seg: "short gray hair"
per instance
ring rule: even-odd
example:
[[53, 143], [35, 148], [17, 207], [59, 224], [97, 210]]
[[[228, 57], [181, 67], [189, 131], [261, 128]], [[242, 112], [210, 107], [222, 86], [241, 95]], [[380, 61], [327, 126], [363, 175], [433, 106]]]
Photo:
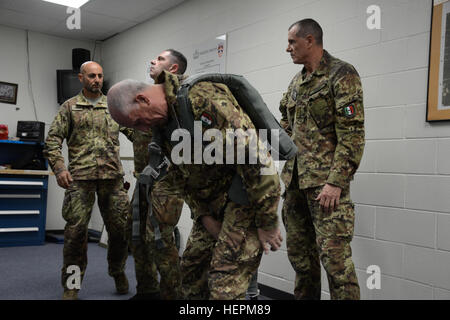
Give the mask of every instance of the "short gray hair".
[[322, 46], [323, 44], [323, 31], [321, 27], [318, 22], [312, 19], [308, 18], [306, 19], [300, 20], [294, 23], [290, 26], [288, 30], [292, 29], [295, 26], [299, 27], [298, 28], [296, 35], [298, 37], [304, 38], [308, 35], [312, 35], [314, 38], [316, 42], [316, 44]]
[[108, 92], [107, 98], [108, 104], [109, 109], [113, 108], [114, 110], [119, 112], [123, 115], [127, 115], [129, 111], [135, 104], [135, 99], [138, 94], [146, 89], [150, 84], [144, 82], [131, 79], [127, 79], [119, 82], [112, 86]]

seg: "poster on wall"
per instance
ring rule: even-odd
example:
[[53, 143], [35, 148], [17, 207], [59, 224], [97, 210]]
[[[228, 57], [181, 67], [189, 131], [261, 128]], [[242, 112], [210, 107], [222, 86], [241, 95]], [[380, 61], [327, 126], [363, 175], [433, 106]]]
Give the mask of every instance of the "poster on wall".
[[0, 103], [3, 103], [16, 104], [17, 100], [17, 98], [18, 84], [0, 81]]
[[428, 84], [427, 114], [426, 121], [435, 121], [450, 120], [450, 1], [435, 0], [433, 3], [433, 13], [431, 29], [430, 58]]
[[193, 46], [193, 53], [190, 60], [191, 66], [192, 74], [203, 73], [226, 73], [226, 52], [227, 38], [226, 34], [214, 38], [199, 44]]

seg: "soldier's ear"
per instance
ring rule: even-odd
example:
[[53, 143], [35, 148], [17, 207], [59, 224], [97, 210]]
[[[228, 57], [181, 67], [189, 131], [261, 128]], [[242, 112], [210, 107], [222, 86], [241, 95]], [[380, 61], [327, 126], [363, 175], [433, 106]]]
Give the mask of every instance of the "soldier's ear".
[[313, 35], [310, 34], [306, 36], [305, 39], [307, 42], [307, 46], [310, 47], [316, 44], [316, 40]]
[[149, 101], [148, 97], [141, 93], [136, 96], [135, 101], [139, 104], [146, 104], [148, 105], [149, 103]]
[[177, 73], [179, 69], [179, 65], [175, 63], [173, 64], [169, 67], [168, 71], [175, 74]]

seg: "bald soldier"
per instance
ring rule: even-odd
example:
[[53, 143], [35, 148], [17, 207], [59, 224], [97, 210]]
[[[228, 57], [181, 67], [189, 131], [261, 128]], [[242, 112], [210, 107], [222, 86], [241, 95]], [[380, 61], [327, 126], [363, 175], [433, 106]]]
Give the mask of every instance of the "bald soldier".
[[294, 294], [297, 299], [321, 299], [321, 277], [320, 260], [327, 274], [331, 299], [360, 299], [360, 293], [350, 246], [353, 235], [354, 223], [354, 207], [350, 197], [350, 183], [360, 163], [365, 142], [364, 137], [364, 114], [362, 89], [359, 75], [353, 66], [332, 56], [323, 47], [321, 26], [313, 19], [305, 19], [292, 24], [288, 30], [288, 46], [286, 51], [290, 54], [294, 64], [302, 64], [303, 68], [292, 80], [280, 103], [280, 110], [282, 115], [281, 124], [291, 136], [299, 149], [296, 157], [286, 162], [282, 175], [286, 188], [282, 214], [287, 233], [287, 249], [289, 259], [296, 273]]
[[[63, 299], [77, 299], [79, 287], [71, 275], [75, 275], [78, 268], [82, 281], [87, 264], [88, 226], [96, 193], [100, 212], [108, 233], [108, 274], [114, 278], [117, 292], [122, 295], [128, 293], [128, 281], [123, 269], [129, 252], [126, 233], [128, 205], [128, 197], [123, 185], [123, 171], [119, 156], [119, 130], [130, 136], [130, 130], [119, 126], [111, 117], [108, 110], [106, 96], [102, 95], [103, 69], [98, 63], [90, 61], [82, 64], [78, 77], [83, 86], [80, 93], [62, 104], [49, 130], [45, 145], [45, 154], [56, 177], [58, 185], [66, 190], [63, 203], [62, 214], [65, 221], [62, 277]], [[67, 169], [61, 150], [65, 138], [68, 145], [69, 164]]]
[[[280, 247], [282, 239], [279, 231], [277, 211], [280, 194], [279, 178], [277, 173], [269, 175], [261, 175], [261, 170], [270, 164], [204, 164], [197, 164], [182, 163], [172, 166], [167, 176], [171, 179], [171, 186], [176, 186], [191, 209], [193, 225], [182, 259], [183, 292], [186, 299], [244, 299], [252, 275], [256, 272], [261, 259], [263, 250], [267, 253], [269, 249], [276, 250]], [[170, 143], [172, 130], [168, 129], [177, 122], [181, 112], [176, 101], [176, 95], [180, 86], [178, 78], [169, 72], [163, 71], [158, 78], [157, 84], [151, 85], [132, 80], [125, 80], [112, 87], [108, 96], [109, 109], [114, 119], [125, 126], [147, 130], [151, 127], [162, 134], [164, 152], [170, 158], [173, 147]], [[239, 105], [227, 86], [223, 84], [204, 81], [196, 84], [189, 90], [189, 99], [192, 103], [191, 111], [195, 121], [201, 121], [203, 125], [203, 132], [209, 129], [217, 129], [225, 137], [227, 129], [255, 129], [253, 123]], [[227, 197], [233, 179], [241, 180], [248, 194], [249, 204], [239, 204]], [[247, 143], [245, 150], [250, 149]]]

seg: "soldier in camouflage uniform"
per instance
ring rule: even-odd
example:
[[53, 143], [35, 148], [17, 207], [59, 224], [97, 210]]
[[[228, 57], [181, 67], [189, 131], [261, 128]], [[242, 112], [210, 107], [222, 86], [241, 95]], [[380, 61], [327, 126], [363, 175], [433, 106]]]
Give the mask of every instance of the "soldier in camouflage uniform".
[[[147, 214], [148, 206], [145, 194], [145, 188], [140, 187], [139, 205], [140, 217], [140, 240], [136, 243], [131, 243], [135, 265], [137, 284], [137, 294], [133, 299], [177, 299], [182, 298], [181, 291], [181, 278], [179, 257], [173, 234], [182, 212], [183, 201], [169, 189], [165, 181], [157, 181], [153, 187], [151, 196], [153, 211], [158, 221], [164, 245], [164, 249], [157, 249], [153, 227]], [[186, 58], [180, 53], [172, 49], [168, 49], [159, 54], [157, 58], [151, 61], [150, 76], [154, 79], [164, 70], [169, 70], [173, 73], [179, 74], [180, 82], [187, 67]], [[152, 139], [151, 130], [145, 132], [138, 130], [134, 130], [133, 143], [135, 173], [136, 179], [148, 163], [148, 146]], [[157, 270], [160, 274], [160, 282], [158, 285]]]
[[280, 103], [280, 110], [282, 115], [281, 124], [294, 140], [298, 148], [298, 156], [286, 162], [282, 175], [286, 190], [282, 213], [283, 221], [287, 231], [287, 247], [289, 259], [296, 273], [294, 296], [298, 299], [320, 299], [321, 291], [320, 260], [327, 273], [331, 299], [360, 299], [360, 292], [354, 265], [352, 261], [350, 243], [353, 237], [354, 221], [354, 206], [349, 196], [350, 183], [362, 157], [364, 145], [364, 121], [363, 94], [359, 75], [353, 66], [330, 55], [322, 46], [322, 29], [313, 19], [306, 19], [295, 23], [289, 28], [287, 52], [291, 54], [294, 64], [304, 64], [304, 69], [294, 77]]
[[[109, 236], [107, 258], [109, 267], [107, 272], [114, 278], [117, 292], [123, 294], [128, 293], [128, 281], [124, 272], [124, 268], [128, 253], [128, 244], [126, 232], [128, 208], [128, 196], [123, 186], [123, 171], [119, 156], [119, 130], [128, 135], [132, 133], [130, 129], [122, 128], [113, 120], [109, 114], [106, 97], [101, 92], [103, 81], [103, 71], [101, 66], [94, 62], [87, 62], [82, 65], [79, 76], [83, 89], [79, 94], [63, 103], [51, 126], [46, 140], [44, 152], [60, 186], [66, 190], [63, 203], [62, 214], [65, 221], [62, 278], [62, 285], [64, 289], [63, 299], [76, 299], [78, 290], [68, 285], [68, 280], [72, 273], [68, 273], [68, 267], [72, 265], [79, 267], [82, 280], [87, 264], [87, 254], [88, 226], [96, 192], [98, 197], [98, 205]], [[67, 140], [70, 167], [66, 168], [61, 151], [63, 140]]]
[[[263, 250], [267, 253], [269, 249], [276, 250], [280, 247], [282, 241], [278, 225], [277, 209], [280, 193], [279, 174], [261, 175], [260, 170], [270, 165], [259, 163], [254, 165], [242, 164], [183, 164], [173, 165], [167, 176], [168, 185], [175, 187], [182, 193], [184, 199], [191, 209], [193, 225], [182, 259], [183, 291], [186, 299], [244, 299], [251, 278], [258, 268]], [[109, 109], [114, 119], [125, 126], [142, 128], [154, 126], [162, 129], [173, 122], [179, 113], [176, 95], [180, 85], [178, 78], [165, 70], [159, 77], [156, 85], [150, 86], [131, 80], [122, 81], [111, 88], [108, 98]], [[194, 119], [202, 122], [203, 132], [207, 129], [219, 129], [224, 138], [226, 129], [254, 129], [253, 123], [243, 111], [226, 85], [212, 82], [199, 82], [190, 89], [189, 93]], [[236, 177], [241, 179], [247, 191], [250, 204], [244, 205], [233, 202], [226, 196], [232, 181]], [[171, 154], [170, 136], [166, 135], [164, 147], [167, 155]], [[248, 143], [244, 148], [249, 149]]]
[[[148, 206], [147, 199], [145, 195], [145, 188], [140, 187], [139, 206], [141, 220], [140, 241], [136, 243], [131, 244], [135, 265], [137, 284], [137, 295], [134, 299], [157, 299], [161, 291], [161, 299], [177, 299], [181, 298], [181, 280], [179, 256], [173, 236], [174, 228], [177, 224], [182, 212], [183, 200], [170, 190], [163, 179], [155, 183], [153, 187], [151, 196], [153, 212], [158, 220], [164, 246], [163, 250], [156, 247], [155, 238], [153, 227], [147, 214]], [[148, 162], [148, 145], [151, 141], [151, 131], [145, 132], [136, 130], [134, 134], [134, 139], [133, 144], [135, 164], [135, 175], [137, 179], [140, 174]], [[160, 286], [158, 286], [157, 269], [160, 274]]]

